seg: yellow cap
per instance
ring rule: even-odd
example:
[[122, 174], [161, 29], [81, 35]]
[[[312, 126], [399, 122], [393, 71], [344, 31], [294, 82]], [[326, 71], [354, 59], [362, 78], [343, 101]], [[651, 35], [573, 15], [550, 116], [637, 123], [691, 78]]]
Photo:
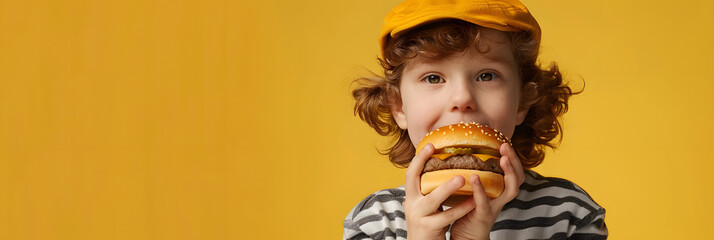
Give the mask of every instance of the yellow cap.
[[541, 31], [537, 22], [524, 5], [517, 0], [406, 0], [391, 10], [386, 17], [383, 24], [379, 39], [382, 56], [384, 56], [384, 48], [386, 43], [390, 36], [394, 38], [405, 31], [425, 23], [443, 19], [459, 19], [482, 26], [502, 31], [528, 31], [536, 41], [540, 42]]

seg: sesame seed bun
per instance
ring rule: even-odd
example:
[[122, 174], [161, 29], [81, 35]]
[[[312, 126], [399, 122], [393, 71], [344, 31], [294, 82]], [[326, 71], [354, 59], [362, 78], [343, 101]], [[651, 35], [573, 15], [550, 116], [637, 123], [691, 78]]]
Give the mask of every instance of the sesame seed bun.
[[498, 150], [502, 143], [511, 142], [502, 133], [487, 126], [482, 124], [471, 122], [473, 123], [459, 123], [440, 127], [429, 133], [420, 141], [416, 148], [416, 152], [418, 152], [428, 143], [432, 143], [437, 152], [445, 147], [474, 146]]
[[[427, 134], [420, 142], [417, 146], [416, 151], [420, 151], [428, 143], [432, 143], [435, 149], [434, 154], [444, 154], [444, 148], [471, 148], [478, 152], [479, 156], [475, 161], [484, 160], [483, 155], [487, 155], [497, 159], [501, 157], [498, 150], [502, 143], [510, 143], [510, 140], [498, 131], [490, 128], [488, 126], [476, 123], [461, 123], [440, 127]], [[433, 171], [423, 173], [421, 177], [421, 192], [425, 195], [431, 192], [441, 185], [450, 180], [456, 176], [463, 176], [466, 181], [465, 185], [450, 196], [443, 204], [449, 206], [455, 205], [473, 195], [472, 185], [470, 183], [470, 177], [475, 174], [478, 175], [486, 194], [490, 198], [497, 198], [502, 192], [504, 188], [504, 182], [503, 175], [486, 170], [465, 169], [453, 168]]]

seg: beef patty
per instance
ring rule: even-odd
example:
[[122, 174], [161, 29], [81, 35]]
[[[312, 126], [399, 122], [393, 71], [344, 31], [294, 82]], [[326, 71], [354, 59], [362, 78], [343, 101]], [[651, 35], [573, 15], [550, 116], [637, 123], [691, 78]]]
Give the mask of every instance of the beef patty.
[[499, 159], [495, 158], [491, 158], [485, 161], [473, 155], [469, 154], [461, 154], [455, 155], [449, 157], [444, 160], [437, 158], [432, 158], [427, 161], [422, 173], [446, 169], [469, 169], [487, 171], [498, 173], [503, 175], [504, 173], [502, 169], [499, 164]]

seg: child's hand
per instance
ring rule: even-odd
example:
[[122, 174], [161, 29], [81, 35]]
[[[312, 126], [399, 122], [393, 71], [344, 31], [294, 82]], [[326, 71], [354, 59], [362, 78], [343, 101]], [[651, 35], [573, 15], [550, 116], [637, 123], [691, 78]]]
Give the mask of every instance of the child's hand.
[[457, 190], [465, 185], [465, 178], [458, 176], [438, 187], [433, 191], [425, 196], [421, 195], [420, 184], [420, 177], [424, 166], [429, 157], [433, 154], [434, 148], [432, 144], [427, 144], [412, 160], [406, 171], [405, 194], [406, 199], [404, 203], [407, 228], [407, 235], [409, 240], [422, 239], [445, 239], [445, 233], [448, 229], [449, 224], [469, 213], [475, 206], [474, 201], [466, 201], [446, 211], [441, 210], [441, 203]]
[[476, 206], [474, 209], [462, 218], [458, 219], [453, 225], [451, 229], [451, 239], [457, 240], [460, 239], [489, 239], [489, 233], [496, 219], [504, 205], [512, 200], [518, 195], [520, 185], [524, 182], [525, 178], [524, 172], [521, 164], [515, 152], [510, 144], [505, 143], [500, 146], [500, 152], [502, 156], [500, 160], [500, 165], [504, 171], [504, 180], [505, 188], [501, 195], [495, 199], [488, 199], [477, 175], [473, 175], [470, 180], [473, 188], [474, 196], [473, 200]]

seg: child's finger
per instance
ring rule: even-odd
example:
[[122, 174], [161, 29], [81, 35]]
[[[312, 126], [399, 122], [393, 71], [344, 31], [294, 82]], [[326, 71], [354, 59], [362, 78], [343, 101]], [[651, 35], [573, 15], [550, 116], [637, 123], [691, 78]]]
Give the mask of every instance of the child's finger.
[[410, 163], [406, 171], [405, 182], [405, 187], [406, 197], [411, 199], [422, 196], [420, 188], [420, 177], [425, 163], [428, 159], [433, 153], [434, 149], [433, 145], [430, 143], [424, 147], [420, 150]]
[[481, 183], [480, 178], [478, 175], [475, 174], [470, 177], [470, 181], [472, 186], [473, 194], [474, 201], [476, 205], [477, 212], [486, 212], [490, 211], [490, 205], [488, 196], [487, 196], [484, 188]]
[[450, 196], [459, 189], [465, 185], [465, 180], [462, 176], [458, 175], [450, 180], [442, 184], [428, 194], [422, 199], [423, 203], [422, 208], [425, 214], [432, 212], [438, 207]]
[[502, 156], [508, 156], [511, 161], [511, 166], [513, 167], [515, 174], [516, 172], [519, 176], [523, 176], [518, 180], [522, 183], [525, 179], [525, 177], [522, 173], [524, 173], [522, 165], [515, 151], [511, 145], [506, 143], [503, 143], [500, 148], [499, 150]]
[[472, 198], [469, 198], [456, 206], [449, 209], [440, 213], [429, 216], [430, 220], [435, 222], [431, 223], [436, 226], [440, 226], [447, 225], [461, 218], [470, 212], [475, 206], [475, 204]]
[[519, 192], [519, 188], [523, 181], [519, 180], [524, 178], [522, 170], [519, 172], [514, 170], [512, 158], [508, 156], [503, 156], [500, 163], [501, 166], [504, 171], [504, 190], [501, 195], [497, 198], [493, 200], [494, 207], [499, 209], [503, 207], [506, 203], [512, 200], [517, 196]]

